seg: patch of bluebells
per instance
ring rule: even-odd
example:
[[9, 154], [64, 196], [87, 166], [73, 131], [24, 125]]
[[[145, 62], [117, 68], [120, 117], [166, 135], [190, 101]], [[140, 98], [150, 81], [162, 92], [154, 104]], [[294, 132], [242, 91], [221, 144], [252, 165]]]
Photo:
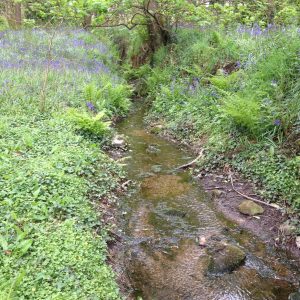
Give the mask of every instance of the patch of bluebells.
[[65, 31], [59, 31], [54, 34], [53, 45], [49, 58], [48, 44], [52, 34], [43, 30], [35, 29], [31, 31], [6, 31], [1, 33], [0, 40], [0, 68], [3, 69], [44, 69], [48, 66], [51, 70], [61, 72], [66, 71], [83, 72], [93, 74], [111, 74], [109, 67], [105, 65], [102, 58], [108, 55], [108, 47], [99, 41], [94, 41], [90, 42], [90, 38], [89, 33], [79, 30], [69, 30], [67, 36]]
[[191, 94], [195, 94], [200, 85], [200, 78], [196, 77], [194, 77], [188, 87], [188, 92]]
[[95, 50], [99, 52], [101, 54], [108, 54], [108, 50], [107, 46], [102, 43], [98, 42], [99, 43], [91, 44], [86, 42], [82, 39], [75, 38], [72, 42], [73, 46], [78, 48], [82, 48], [86, 50]]
[[[275, 32], [282, 32], [284, 33], [289, 31], [289, 29], [293, 29], [294, 27], [279, 26], [274, 24], [268, 24], [267, 26], [263, 27], [259, 26], [259, 24], [255, 23], [254, 25], [250, 27], [245, 25], [239, 25], [237, 29], [237, 33], [240, 34], [245, 34], [249, 35], [253, 37], [263, 36], [267, 36]], [[297, 33], [300, 34], [300, 28], [297, 28]]]
[[247, 34], [255, 37], [257, 36], [266, 35], [273, 31], [274, 31], [278, 30], [276, 26], [272, 24], [268, 24], [265, 28], [260, 27], [256, 22], [252, 27], [241, 25], [237, 28], [237, 33], [242, 34]]
[[201, 78], [197, 77], [192, 77], [194, 78], [188, 79], [189, 78], [180, 81], [176, 80], [176, 77], [173, 77], [171, 81], [169, 89], [173, 95], [179, 91], [179, 94], [183, 96], [184, 97], [188, 95], [190, 96], [194, 96], [197, 92], [200, 86], [200, 84]]

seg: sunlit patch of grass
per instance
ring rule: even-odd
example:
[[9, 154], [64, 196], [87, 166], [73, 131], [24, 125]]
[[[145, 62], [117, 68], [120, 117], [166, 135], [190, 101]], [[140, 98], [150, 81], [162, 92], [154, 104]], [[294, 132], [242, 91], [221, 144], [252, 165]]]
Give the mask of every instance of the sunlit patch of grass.
[[[61, 30], [54, 32], [37, 31], [8, 31], [1, 33], [0, 48], [0, 113], [1, 117], [0, 132], [0, 274], [0, 299], [81, 299], [85, 298], [120, 299], [113, 272], [106, 264], [106, 228], [102, 227], [100, 220], [102, 212], [96, 209], [90, 199], [100, 201], [103, 196], [108, 197], [116, 188], [124, 175], [120, 167], [101, 151], [101, 143], [110, 129], [108, 119], [128, 112], [130, 88], [116, 73], [117, 66], [113, 63], [114, 52], [107, 46], [85, 31]], [[110, 106], [103, 107], [97, 106], [98, 98], [88, 99], [86, 93], [87, 86], [92, 83], [107, 95]], [[45, 94], [45, 110], [40, 112], [41, 91]], [[51, 34], [54, 36], [51, 53], [47, 51]], [[112, 86], [116, 88], [116, 92], [112, 91]], [[107, 84], [111, 85], [108, 91]]]

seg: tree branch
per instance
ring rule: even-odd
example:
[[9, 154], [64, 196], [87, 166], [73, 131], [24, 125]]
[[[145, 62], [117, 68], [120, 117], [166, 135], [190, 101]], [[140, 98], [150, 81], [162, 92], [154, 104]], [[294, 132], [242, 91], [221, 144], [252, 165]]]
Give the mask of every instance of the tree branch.
[[204, 149], [202, 149], [197, 157], [198, 158], [196, 158], [192, 161], [186, 164], [180, 166], [176, 168], [175, 169], [175, 170], [184, 169], [189, 167], [196, 163], [197, 161], [203, 157], [203, 155]]
[[231, 173], [231, 171], [229, 175], [230, 179], [232, 188], [236, 193], [245, 198], [252, 201], [268, 206], [273, 208], [278, 209], [276, 206], [265, 202], [252, 197], [246, 195], [242, 193], [236, 189], [233, 182], [233, 178]]
[[87, 26], [90, 28], [109, 28], [118, 27], [122, 27], [122, 26], [127, 28], [128, 30], [132, 30], [137, 26], [145, 26], [148, 24], [142, 23], [136, 23], [132, 24], [132, 26], [127, 25], [129, 24], [124, 23], [120, 23], [118, 24], [108, 24], [94, 25]]

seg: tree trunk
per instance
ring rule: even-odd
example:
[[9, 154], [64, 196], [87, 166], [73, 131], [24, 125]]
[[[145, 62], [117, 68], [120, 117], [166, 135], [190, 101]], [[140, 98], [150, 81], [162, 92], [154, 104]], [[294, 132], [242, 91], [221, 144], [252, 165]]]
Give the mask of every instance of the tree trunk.
[[6, 0], [5, 5], [5, 15], [9, 24], [12, 28], [20, 28], [22, 25], [23, 18], [22, 9], [22, 4], [20, 3], [15, 3], [11, 0]]
[[82, 24], [83, 28], [86, 29], [91, 26], [92, 22], [92, 14], [89, 14], [85, 16]]
[[171, 33], [168, 29], [164, 27], [164, 23], [162, 19], [157, 20], [151, 19], [149, 17], [147, 28], [149, 39], [150, 49], [151, 47], [152, 52], [155, 52], [159, 47], [168, 45], [172, 40]]
[[22, 13], [22, 5], [21, 3], [18, 3], [14, 4], [15, 25], [16, 28], [20, 28], [22, 25], [23, 18]]
[[171, 44], [172, 39], [171, 35], [169, 31], [163, 28], [161, 28], [160, 31], [161, 40], [163, 45], [165, 46], [169, 44], [170, 42]]

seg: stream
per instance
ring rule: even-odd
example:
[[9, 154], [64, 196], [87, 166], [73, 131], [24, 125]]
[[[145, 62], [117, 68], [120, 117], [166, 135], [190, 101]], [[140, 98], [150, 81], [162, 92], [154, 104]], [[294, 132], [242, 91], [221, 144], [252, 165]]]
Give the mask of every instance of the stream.
[[145, 110], [143, 104], [137, 103], [136, 108], [128, 118], [118, 125], [118, 133], [126, 136], [129, 146], [127, 165], [128, 177], [137, 184], [138, 188], [131, 192], [121, 203], [123, 214], [120, 220], [124, 242], [121, 251], [122, 268], [128, 279], [133, 290], [130, 299], [157, 300], [164, 299], [243, 300], [281, 300], [288, 299], [290, 293], [295, 292], [300, 277], [296, 266], [290, 264], [284, 253], [276, 251], [262, 243], [259, 239], [230, 221], [226, 220], [223, 215], [217, 212], [211, 199], [201, 186], [192, 177], [188, 171], [175, 171], [176, 167], [193, 160], [194, 156], [187, 151], [168, 141], [146, 131], [143, 122]]

